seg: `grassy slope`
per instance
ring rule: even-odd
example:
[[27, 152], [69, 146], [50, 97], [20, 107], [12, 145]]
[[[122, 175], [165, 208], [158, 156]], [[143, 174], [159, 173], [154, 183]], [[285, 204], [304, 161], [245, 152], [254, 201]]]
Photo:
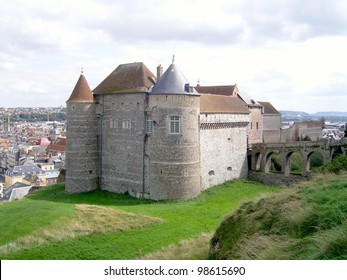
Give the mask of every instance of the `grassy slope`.
[[293, 188], [274, 196], [263, 199], [256, 203], [250, 202], [245, 204], [223, 222], [216, 232], [211, 242], [210, 259], [347, 259], [347, 173], [337, 175], [323, 175], [310, 182], [308, 182], [297, 188]]
[[[88, 232], [84, 235], [62, 238], [51, 238], [43, 244], [33, 244], [28, 248], [17, 249], [11, 252], [0, 255], [1, 259], [132, 259], [140, 257], [145, 254], [157, 251], [166, 246], [179, 243], [180, 240], [197, 237], [204, 232], [213, 232], [226, 214], [236, 209], [245, 201], [256, 199], [260, 196], [278, 192], [277, 189], [262, 186], [243, 181], [235, 181], [206, 191], [194, 200], [177, 202], [157, 202], [145, 200], [139, 200], [126, 196], [99, 191], [84, 194], [68, 195], [64, 193], [63, 185], [51, 187], [45, 190], [39, 191], [21, 201], [0, 205], [0, 226], [2, 230], [0, 237], [0, 251], [9, 243], [30, 236], [36, 236], [48, 228], [54, 229], [57, 225], [69, 224], [76, 217], [76, 205], [80, 204], [101, 206], [133, 213], [139, 215], [144, 215], [162, 219], [146, 226], [140, 225], [131, 229], [109, 230], [103, 233], [97, 232]], [[58, 230], [56, 234], [62, 234]]]

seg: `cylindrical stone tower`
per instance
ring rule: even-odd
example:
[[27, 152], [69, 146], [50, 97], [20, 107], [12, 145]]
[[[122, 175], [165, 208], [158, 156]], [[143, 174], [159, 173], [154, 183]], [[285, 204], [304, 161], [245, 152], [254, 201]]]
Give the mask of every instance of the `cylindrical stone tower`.
[[175, 64], [172, 64], [165, 72], [149, 94], [147, 117], [147, 123], [152, 122], [152, 129], [148, 135], [147, 141], [146, 158], [148, 162], [148, 168], [146, 173], [149, 193], [151, 198], [157, 200], [163, 200], [167, 199], [176, 200], [190, 199], [200, 194], [200, 157], [199, 132], [200, 96], [189, 84], [187, 80]]
[[67, 101], [67, 135], [66, 158], [66, 167], [67, 171], [65, 181], [65, 191], [69, 193], [74, 193], [87, 192], [97, 188], [98, 184], [98, 159], [97, 128], [96, 105], [94, 101], [94, 97], [86, 80], [83, 74], [81, 74], [70, 97]]

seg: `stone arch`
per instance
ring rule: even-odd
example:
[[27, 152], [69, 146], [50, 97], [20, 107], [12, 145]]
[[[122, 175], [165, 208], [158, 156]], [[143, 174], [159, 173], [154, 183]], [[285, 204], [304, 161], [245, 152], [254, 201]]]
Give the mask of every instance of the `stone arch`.
[[248, 153], [247, 160], [248, 166], [248, 170], [254, 170], [252, 165], [253, 163], [252, 162], [253, 156], [249, 154]]
[[261, 153], [260, 152], [256, 152], [256, 153], [252, 155], [252, 159], [251, 166], [252, 170], [256, 170], [255, 171], [259, 170], [262, 166], [262, 159], [263, 157]]
[[274, 152], [271, 151], [271, 152], [266, 153], [264, 159], [264, 171], [265, 173], [269, 173], [271, 168], [271, 158], [274, 153]]
[[290, 152], [285, 153], [283, 157], [284, 161], [283, 159], [282, 173], [285, 175], [289, 175], [290, 173], [290, 159], [291, 155], [295, 152], [294, 151], [290, 151]]
[[262, 154], [259, 152], [257, 152], [254, 157], [254, 170], [259, 170], [261, 168]]
[[[306, 162], [307, 157], [305, 153], [300, 150], [295, 150], [290, 154], [289, 163], [289, 173], [300, 174], [302, 174], [304, 169], [304, 162]], [[306, 167], [306, 164], [305, 165]]]
[[[319, 155], [319, 159], [321, 162], [321, 164], [323, 164], [325, 159], [325, 155], [322, 153], [316, 150], [305, 153], [303, 153], [302, 172], [302, 176], [308, 176], [308, 174], [311, 168], [311, 159], [314, 154], [315, 154]], [[317, 165], [318, 167], [318, 164], [314, 164]]]

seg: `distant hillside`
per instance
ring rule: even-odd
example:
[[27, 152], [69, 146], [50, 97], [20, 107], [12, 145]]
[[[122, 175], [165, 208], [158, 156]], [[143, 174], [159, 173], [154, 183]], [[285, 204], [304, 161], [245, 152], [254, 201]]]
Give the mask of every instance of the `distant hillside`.
[[331, 116], [336, 117], [347, 117], [347, 112], [316, 112], [318, 113], [312, 114], [312, 116], [323, 117], [327, 117]]
[[279, 112], [281, 113], [282, 121], [298, 121], [311, 120], [311, 115], [305, 112], [300, 111], [296, 111], [280, 110]]
[[323, 118], [328, 121], [335, 121], [342, 122], [347, 121], [347, 112], [331, 112], [333, 111], [327, 112], [319, 112], [312, 114], [311, 114], [301, 111], [280, 110], [280, 112], [282, 116], [282, 121], [304, 121], [315, 120]]
[[307, 113], [302, 111], [294, 111], [284, 110], [280, 110], [280, 112], [282, 115], [295, 116], [309, 116], [311, 115]]

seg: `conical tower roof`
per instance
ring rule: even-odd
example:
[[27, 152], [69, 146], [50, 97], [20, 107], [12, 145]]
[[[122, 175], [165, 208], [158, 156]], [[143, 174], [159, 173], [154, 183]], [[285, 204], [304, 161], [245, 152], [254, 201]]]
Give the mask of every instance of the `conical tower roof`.
[[92, 102], [94, 101], [94, 97], [92, 92], [84, 75], [82, 74], [81, 74], [71, 94], [69, 99], [65, 102]]
[[150, 94], [175, 94], [196, 95], [200, 95], [194, 88], [189, 86], [189, 83], [187, 79], [181, 71], [175, 64], [171, 64], [152, 89]]

